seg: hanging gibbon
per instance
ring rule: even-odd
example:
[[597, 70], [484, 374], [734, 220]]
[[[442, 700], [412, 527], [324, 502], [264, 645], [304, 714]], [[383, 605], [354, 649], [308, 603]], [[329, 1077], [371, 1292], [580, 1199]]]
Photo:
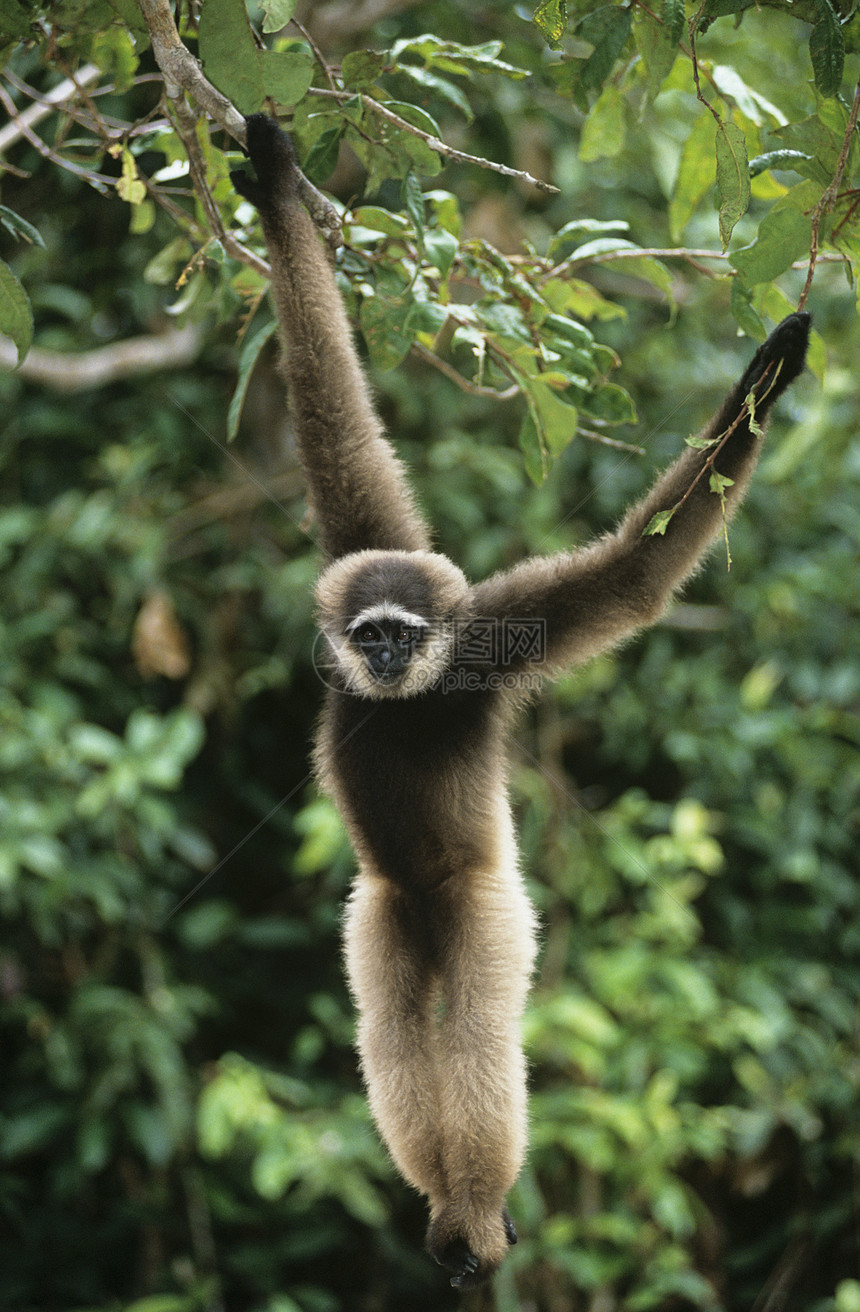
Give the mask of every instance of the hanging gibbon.
[[[234, 185], [259, 211], [272, 266], [272, 286], [284, 339], [283, 362], [299, 453], [327, 561], [316, 588], [320, 622], [334, 668], [315, 747], [317, 775], [343, 815], [359, 866], [345, 912], [345, 955], [349, 982], [358, 1010], [358, 1049], [373, 1115], [398, 1169], [430, 1202], [427, 1248], [461, 1289], [491, 1276], [517, 1237], [505, 1200], [523, 1162], [527, 1137], [526, 1076], [519, 1029], [536, 952], [536, 923], [519, 868], [507, 786], [506, 732], [523, 697], [515, 676], [534, 672], [534, 640], [540, 640], [541, 672], [550, 676], [588, 659], [656, 620], [722, 529], [723, 506], [701, 474], [709, 451], [688, 447], [614, 531], [584, 548], [532, 559], [473, 585], [446, 556], [437, 553], [372, 403], [330, 264], [297, 192], [297, 166], [291, 142], [265, 114], [247, 119], [247, 150], [256, 175], [233, 173]], [[717, 461], [729, 512], [743, 496], [761, 446], [761, 426], [774, 402], [804, 366], [811, 317], [797, 312], [784, 320], [761, 347], [702, 435], [709, 440], [729, 433]], [[664, 533], [642, 535], [656, 513], [678, 506]]]

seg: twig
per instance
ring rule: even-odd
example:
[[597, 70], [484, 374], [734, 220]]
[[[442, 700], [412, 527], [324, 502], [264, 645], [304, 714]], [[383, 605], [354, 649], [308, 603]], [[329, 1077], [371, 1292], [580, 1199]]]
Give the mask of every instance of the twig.
[[293, 15], [290, 21], [310, 47], [315, 57], [323, 70], [331, 88], [336, 91], [336, 84], [334, 76], [319, 47], [306, 27]]
[[6, 110], [10, 118], [19, 129], [19, 135], [24, 137], [41, 155], [60, 167], [82, 178], [96, 190], [103, 194], [108, 194], [115, 186], [115, 179], [94, 171], [65, 158], [50, 148], [18, 113], [17, 108], [4, 88], [0, 85], [0, 102]]
[[513, 169], [505, 165], [460, 151], [448, 145], [440, 139], [411, 124], [373, 98], [362, 93], [310, 88], [309, 95], [336, 99], [340, 101], [351, 100], [357, 95], [362, 105], [400, 129], [426, 142], [433, 150], [454, 162], [472, 164], [527, 183], [548, 194], [558, 194], [559, 189], [553, 185], [535, 177], [525, 171]]
[[87, 64], [77, 71], [74, 78], [67, 78], [17, 115], [0, 132], [0, 154], [24, 135], [26, 128], [31, 128], [77, 93], [78, 89], [89, 84], [98, 78], [100, 71], [95, 64]]
[[811, 287], [818, 256], [820, 226], [825, 213], [832, 211], [838, 196], [848, 157], [852, 137], [856, 128], [860, 106], [860, 80], [858, 80], [854, 98], [848, 119], [842, 145], [835, 172], [814, 210], [811, 221], [812, 230], [808, 274], [798, 304], [798, 310], [804, 310]]
[[421, 344], [416, 342], [412, 346], [412, 351], [427, 363], [437, 369], [453, 382], [463, 391], [469, 394], [488, 398], [500, 401], [508, 401], [517, 395], [520, 389], [516, 384], [502, 391], [473, 382], [463, 376], [452, 366]]
[[[736, 430], [752, 413], [748, 397], [743, 403], [737, 416], [721, 435], [714, 439], [713, 449], [686, 491], [673, 509], [672, 514], [676, 514], [684, 505], [705, 473], [712, 469], [718, 456], [725, 446], [728, 440]], [[779, 370], [779, 366], [768, 386], [762, 394], [755, 399], [758, 404], [765, 399], [775, 384]], [[768, 364], [758, 381], [762, 381], [767, 376], [772, 364]]]

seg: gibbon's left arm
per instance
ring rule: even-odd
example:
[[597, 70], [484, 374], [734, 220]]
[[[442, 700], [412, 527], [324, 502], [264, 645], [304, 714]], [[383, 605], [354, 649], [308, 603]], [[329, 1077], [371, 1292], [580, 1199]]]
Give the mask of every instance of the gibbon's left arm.
[[[693, 573], [722, 528], [721, 497], [709, 489], [710, 476], [706, 471], [662, 533], [643, 537], [643, 531], [657, 513], [675, 507], [689, 491], [712, 451], [688, 447], [674, 464], [658, 478], [648, 495], [628, 512], [616, 532], [574, 552], [528, 559], [508, 572], [498, 574], [474, 588], [475, 615], [485, 618], [542, 621], [545, 625], [547, 661], [555, 670], [585, 661], [659, 618], [676, 590]], [[763, 424], [774, 401], [803, 369], [811, 322], [808, 312], [788, 315], [757, 351], [749, 366], [701, 437], [706, 440], [718, 438], [736, 424], [716, 460], [714, 470], [734, 483], [726, 491], [727, 513], [732, 513], [742, 499], [759, 454], [760, 440], [751, 429], [746, 400], [751, 391], [755, 397], [755, 424]]]
[[255, 114], [246, 119], [248, 153], [257, 179], [240, 170], [230, 175], [237, 192], [258, 207], [272, 266], [272, 287], [285, 346], [282, 369], [288, 383], [297, 444], [307, 480], [308, 494], [320, 528], [323, 546], [333, 558], [366, 548], [412, 550], [429, 547], [429, 535], [417, 511], [401, 465], [386, 438], [372, 404], [335, 279], [312, 222], [298, 197], [296, 161], [291, 141], [268, 115]]

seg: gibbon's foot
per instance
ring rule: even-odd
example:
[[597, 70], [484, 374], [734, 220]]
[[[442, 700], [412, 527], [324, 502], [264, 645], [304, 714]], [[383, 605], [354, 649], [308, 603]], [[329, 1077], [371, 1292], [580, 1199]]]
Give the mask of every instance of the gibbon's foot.
[[[473, 1249], [470, 1242], [464, 1236], [461, 1230], [447, 1239], [443, 1237], [445, 1226], [440, 1217], [431, 1224], [428, 1232], [427, 1247], [433, 1258], [451, 1274], [451, 1286], [458, 1289], [470, 1289], [482, 1284], [495, 1273], [504, 1257], [504, 1250], [499, 1251], [496, 1244], [491, 1245], [494, 1251], [482, 1260]], [[511, 1246], [517, 1243], [517, 1235], [513, 1222], [506, 1208], [502, 1210], [501, 1219], [505, 1245]]]
[[256, 174], [256, 179], [243, 170], [231, 171], [230, 177], [236, 191], [262, 211], [276, 199], [278, 190], [290, 191], [295, 179], [296, 159], [291, 140], [268, 115], [258, 113], [246, 117], [246, 150]]
[[763, 379], [761, 391], [770, 405], [803, 370], [811, 326], [811, 316], [807, 311], [792, 313], [780, 323], [756, 352], [741, 381], [740, 390], [746, 395]]

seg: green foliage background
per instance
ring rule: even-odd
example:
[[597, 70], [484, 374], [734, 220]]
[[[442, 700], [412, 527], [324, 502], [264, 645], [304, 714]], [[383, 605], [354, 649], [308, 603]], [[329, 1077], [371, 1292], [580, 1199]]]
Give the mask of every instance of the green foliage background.
[[[0, 374], [4, 414], [0, 516], [0, 1303], [19, 1312], [130, 1308], [138, 1312], [366, 1312], [454, 1308], [460, 1301], [422, 1252], [423, 1207], [398, 1181], [372, 1131], [356, 1069], [337, 929], [353, 863], [336, 815], [308, 778], [308, 744], [319, 703], [310, 594], [316, 566], [278, 384], [262, 279], [213, 243], [189, 266], [207, 233], [186, 184], [155, 177], [184, 152], [163, 122], [113, 157], [88, 145], [87, 127], [53, 119], [40, 129], [56, 151], [113, 180], [100, 191], [19, 140], [3, 180], [4, 323], [25, 355], [31, 302], [37, 349], [83, 352], [162, 328], [167, 314], [200, 328], [199, 358], [176, 369], [64, 393], [21, 372]], [[855, 140], [837, 209], [822, 225], [822, 249], [849, 261], [816, 269], [814, 369], [781, 405], [747, 506], [731, 526], [732, 573], [719, 555], [654, 632], [564, 681], [523, 718], [514, 745], [513, 787], [529, 884], [544, 923], [541, 967], [526, 1024], [533, 1085], [531, 1158], [511, 1201], [522, 1237], [491, 1292], [465, 1305], [542, 1309], [856, 1312], [860, 1305], [857, 1235], [860, 762], [860, 462], [854, 262]], [[857, 75], [855, 19], [821, 0], [799, 15], [711, 4], [697, 44], [709, 98], [758, 162], [725, 261], [639, 253], [719, 248], [737, 200], [717, 166], [715, 119], [695, 100], [682, 13], [611, 5], [525, 9], [447, 2], [405, 7], [323, 49], [347, 87], [417, 110], [465, 150], [555, 180], [557, 196], [439, 156], [403, 131], [383, 142], [371, 109], [306, 96], [330, 83], [290, 32], [279, 65], [258, 61], [292, 104], [299, 147], [324, 183], [345, 137], [365, 168], [341, 164], [338, 196], [349, 203], [341, 280], [365, 335], [382, 411], [438, 530], [438, 543], [476, 577], [530, 553], [573, 545], [606, 528], [709, 414], [750, 353], [731, 317], [755, 338], [800, 295], [813, 211], [834, 172]], [[33, 7], [1, 0], [8, 93], [22, 107], [21, 82], [43, 89], [89, 58], [116, 81], [100, 110], [129, 123], [156, 109], [159, 85], [133, 78], [155, 69], [132, 5]], [[158, 605], [180, 676], [152, 673], [141, 650], [141, 614]], [[222, 153], [205, 142], [211, 187], [228, 225], [239, 223]], [[179, 218], [133, 188], [143, 174], [167, 190]], [[429, 364], [428, 352], [473, 382], [467, 392]], [[591, 439], [612, 436], [647, 455]]]

